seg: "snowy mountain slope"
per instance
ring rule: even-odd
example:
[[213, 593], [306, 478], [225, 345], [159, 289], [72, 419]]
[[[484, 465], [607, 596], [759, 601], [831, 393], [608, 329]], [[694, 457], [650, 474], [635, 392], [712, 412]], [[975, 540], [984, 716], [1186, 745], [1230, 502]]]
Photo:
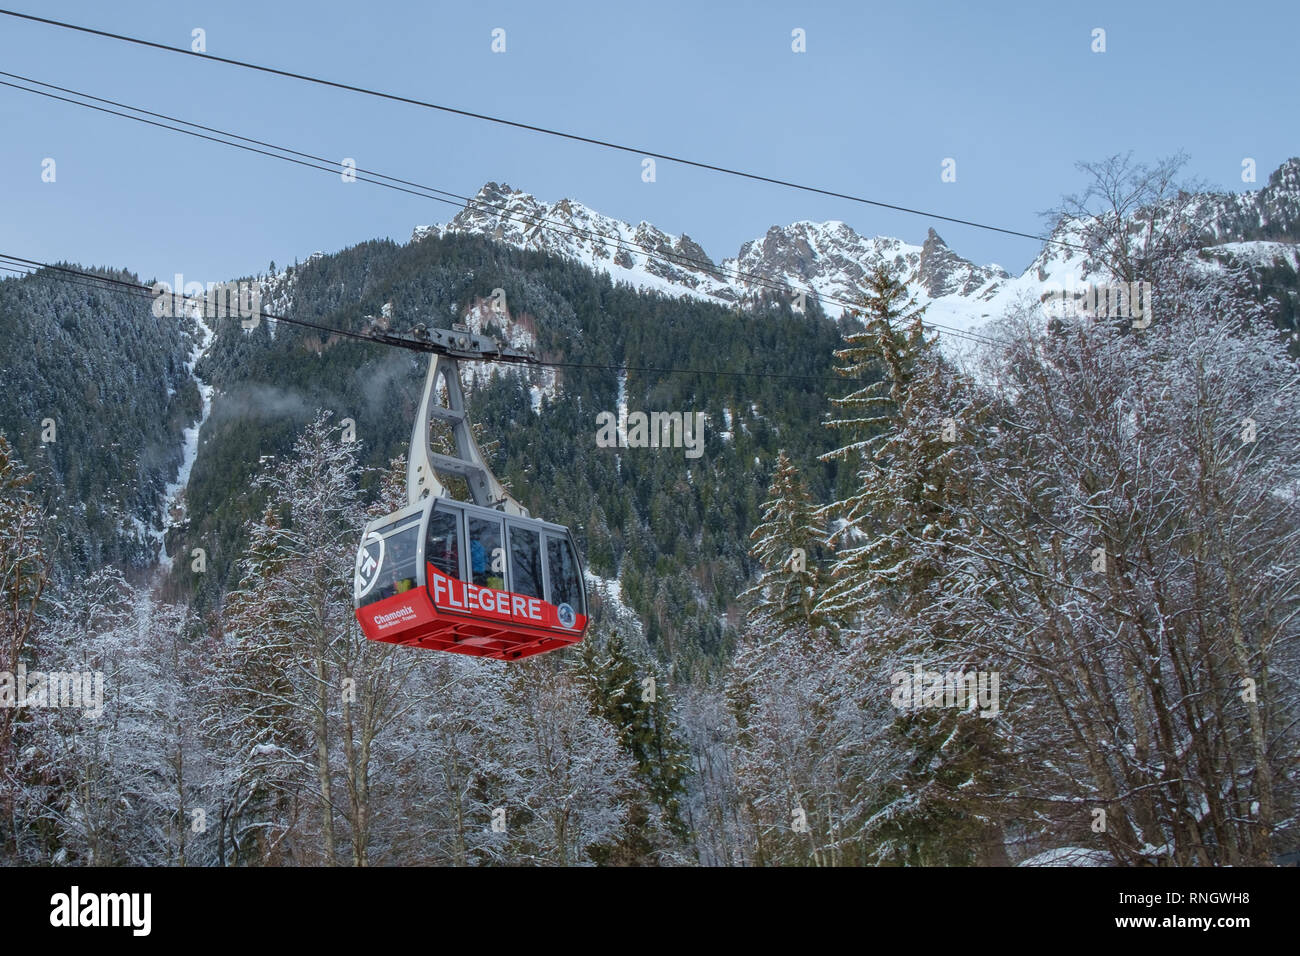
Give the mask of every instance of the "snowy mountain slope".
[[548, 204], [504, 184], [488, 183], [477, 193], [474, 203], [443, 226], [421, 226], [413, 231], [412, 242], [434, 234], [473, 233], [517, 246], [567, 257], [642, 289], [738, 304], [754, 295], [778, 289], [815, 291], [827, 313], [837, 317], [861, 294], [862, 284], [871, 269], [882, 263], [908, 285], [921, 303], [930, 303], [932, 320], [962, 330], [980, 324], [1023, 291], [1021, 284], [998, 265], [979, 266], [957, 255], [932, 228], [921, 246], [890, 237], [862, 237], [844, 222], [801, 222], [770, 228], [763, 237], [744, 243], [736, 256], [715, 263], [688, 235], [672, 236], [645, 222], [634, 225], [601, 214], [569, 198]]
[[445, 225], [416, 227], [412, 242], [434, 234], [473, 233], [517, 246], [571, 258], [638, 288], [729, 303], [742, 302], [751, 295], [783, 288], [815, 290], [828, 314], [838, 315], [859, 295], [863, 278], [879, 262], [910, 282], [924, 302], [949, 296], [983, 301], [1011, 277], [998, 266], [978, 267], [954, 253], [932, 229], [922, 246], [887, 237], [864, 238], [843, 222], [797, 222], [785, 227], [772, 227], [764, 237], [744, 243], [736, 256], [717, 264], [687, 235], [673, 236], [644, 221], [636, 226], [601, 214], [569, 198], [548, 204], [512, 187], [492, 182], [480, 189], [474, 202]]
[[526, 193], [492, 181], [480, 189], [473, 205], [464, 209], [446, 225], [417, 227], [412, 242], [431, 234], [474, 233], [523, 248], [547, 252], [583, 262], [594, 269], [608, 271], [617, 281], [627, 281], [643, 288], [672, 293], [686, 292], [727, 302], [737, 298], [731, 285], [718, 273], [718, 267], [689, 236], [672, 237], [646, 222], [634, 226], [601, 214], [567, 198], [548, 205]]
[[[489, 333], [504, 345], [527, 351], [537, 345], [536, 335], [527, 315], [515, 316], [506, 308], [496, 311], [490, 301], [480, 299], [471, 304], [462, 317], [462, 322], [475, 334]], [[467, 363], [460, 368], [463, 387], [471, 390], [499, 375], [514, 375], [524, 379], [528, 384], [532, 409], [539, 413], [543, 399], [554, 399], [557, 386], [557, 376], [555, 368], [518, 366], [484, 363]]]
[[171, 569], [173, 559], [167, 553], [166, 542], [168, 530], [184, 523], [186, 506], [184, 493], [199, 452], [199, 435], [211, 412], [214, 389], [198, 375], [195, 369], [199, 361], [211, 346], [215, 336], [214, 330], [205, 317], [203, 307], [192, 303], [187, 311], [193, 325], [192, 344], [185, 370], [197, 389], [201, 404], [198, 418], [184, 428], [182, 435], [182, 459], [176, 477], [167, 484], [162, 497], [161, 516], [161, 527], [150, 532], [158, 547], [157, 562], [165, 569]]
[[1300, 237], [1300, 159], [1293, 158], [1284, 163], [1270, 175], [1268, 182], [1258, 190], [1239, 193], [1208, 193], [1202, 198], [1211, 219], [1210, 232], [1216, 242], [1246, 242], [1266, 240], [1279, 240], [1293, 245]]
[[[954, 252], [933, 228], [920, 246], [893, 237], [862, 237], [844, 222], [801, 222], [771, 227], [763, 237], [743, 243], [737, 255], [715, 263], [688, 235], [672, 236], [644, 221], [636, 226], [604, 215], [568, 198], [550, 204], [506, 185], [490, 182], [479, 191], [474, 202], [445, 225], [417, 227], [412, 242], [432, 234], [475, 233], [523, 248], [544, 251], [576, 260], [639, 288], [729, 303], [743, 303], [748, 296], [775, 288], [808, 289], [817, 293], [827, 314], [838, 317], [860, 294], [865, 276], [878, 262], [886, 265], [928, 309], [928, 317], [935, 325], [963, 331], [978, 328], [1024, 297], [1039, 299], [1047, 288], [1073, 285], [1089, 278], [1088, 264], [1076, 250], [1049, 242], [1025, 271], [1014, 278], [998, 265], [978, 266]], [[1204, 242], [1228, 256], [1297, 266], [1296, 241], [1300, 220], [1300, 159], [1291, 159], [1273, 172], [1267, 185], [1253, 192], [1203, 194], [1211, 225]], [[1069, 227], [1051, 238], [1070, 241]]]

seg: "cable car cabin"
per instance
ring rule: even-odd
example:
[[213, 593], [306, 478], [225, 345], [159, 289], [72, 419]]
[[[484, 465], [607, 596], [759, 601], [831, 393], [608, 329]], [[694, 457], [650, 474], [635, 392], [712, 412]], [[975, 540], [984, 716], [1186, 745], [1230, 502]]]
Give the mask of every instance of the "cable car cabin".
[[577, 643], [583, 638], [588, 620], [582, 569], [572, 537], [565, 527], [444, 497], [432, 497], [368, 524], [357, 557], [353, 591], [357, 618], [368, 639], [505, 660], [519, 659]]

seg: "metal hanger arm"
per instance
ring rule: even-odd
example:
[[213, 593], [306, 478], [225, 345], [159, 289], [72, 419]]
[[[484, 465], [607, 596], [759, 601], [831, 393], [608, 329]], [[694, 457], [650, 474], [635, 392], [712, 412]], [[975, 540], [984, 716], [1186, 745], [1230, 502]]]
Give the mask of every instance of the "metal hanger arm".
[[[415, 505], [429, 496], [450, 497], [448, 490], [438, 479], [438, 473], [453, 474], [466, 479], [474, 504], [523, 517], [529, 517], [529, 511], [512, 497], [490, 470], [474, 437], [465, 405], [457, 357], [439, 351], [431, 356], [421, 401], [417, 410], [408, 459], [407, 484], [408, 504]], [[434, 452], [430, 445], [430, 426], [435, 419], [451, 425], [456, 454], [448, 455]], [[439, 380], [446, 388], [447, 404], [440, 402]]]

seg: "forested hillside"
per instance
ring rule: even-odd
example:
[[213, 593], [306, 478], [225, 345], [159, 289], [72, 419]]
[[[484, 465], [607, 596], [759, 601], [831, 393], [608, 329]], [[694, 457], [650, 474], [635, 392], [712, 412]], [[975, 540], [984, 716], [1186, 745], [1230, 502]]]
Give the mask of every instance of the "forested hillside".
[[[33, 277], [0, 281], [0, 429], [35, 475], [35, 490], [58, 520], [58, 558], [65, 570], [95, 568], [111, 563], [137, 570], [152, 566], [158, 555], [162, 496], [181, 463], [181, 433], [199, 414], [199, 393], [186, 368], [193, 330], [172, 317], [155, 317], [148, 299], [124, 295], [108, 286], [72, 282], [47, 270]], [[97, 274], [138, 283], [136, 275], [115, 270], [95, 270]]]

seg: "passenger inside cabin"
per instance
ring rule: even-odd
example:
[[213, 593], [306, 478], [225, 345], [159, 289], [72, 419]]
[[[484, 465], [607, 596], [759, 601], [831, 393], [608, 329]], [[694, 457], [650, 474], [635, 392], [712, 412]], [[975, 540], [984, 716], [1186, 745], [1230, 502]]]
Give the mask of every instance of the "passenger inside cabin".
[[415, 568], [414, 543], [413, 536], [400, 533], [389, 538], [390, 555], [387, 562], [388, 578], [386, 590], [387, 596], [408, 591], [415, 586], [414, 572]]
[[409, 572], [400, 563], [389, 561], [381, 574], [377, 597], [382, 599], [410, 590], [414, 585], [414, 579], [409, 576]]
[[502, 525], [500, 521], [472, 516], [468, 520], [468, 534], [470, 542], [470, 565], [471, 579], [476, 585], [501, 590], [505, 589], [504, 570], [504, 553], [501, 549]]
[[471, 551], [472, 577], [474, 584], [482, 586], [487, 586], [487, 565], [486, 550], [480, 540], [474, 538], [471, 542]]

